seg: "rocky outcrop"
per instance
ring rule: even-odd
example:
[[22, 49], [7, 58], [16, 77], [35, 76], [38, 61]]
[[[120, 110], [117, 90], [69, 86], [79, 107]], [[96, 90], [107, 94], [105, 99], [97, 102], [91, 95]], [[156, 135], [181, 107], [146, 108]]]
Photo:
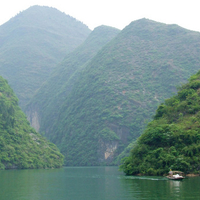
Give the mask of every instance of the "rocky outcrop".
[[33, 128], [35, 128], [36, 131], [39, 131], [40, 127], [39, 116], [39, 111], [38, 113], [37, 109], [32, 109], [34, 110], [30, 110], [26, 112], [26, 115], [28, 120]]
[[124, 126], [122, 127], [116, 124], [109, 124], [109, 129], [113, 131], [116, 135], [119, 138], [115, 140], [108, 140], [100, 139], [98, 142], [98, 151], [99, 157], [98, 161], [101, 163], [112, 164], [112, 163], [118, 154], [118, 149], [121, 154], [121, 150], [119, 150], [119, 144], [124, 143], [122, 144], [127, 144], [131, 141], [127, 140], [130, 135], [130, 130], [126, 127]]
[[117, 149], [119, 142], [117, 141], [105, 141], [100, 139], [98, 142], [98, 151], [99, 157], [98, 162], [100, 163], [104, 163], [108, 164], [112, 162], [114, 158], [114, 154], [116, 149]]

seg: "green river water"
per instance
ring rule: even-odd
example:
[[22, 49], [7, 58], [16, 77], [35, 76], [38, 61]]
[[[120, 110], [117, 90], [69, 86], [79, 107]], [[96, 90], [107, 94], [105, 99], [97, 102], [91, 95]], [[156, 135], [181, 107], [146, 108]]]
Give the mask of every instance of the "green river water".
[[119, 172], [117, 167], [64, 167], [60, 169], [38, 170], [8, 170], [0, 171], [0, 200], [138, 200], [142, 199], [155, 200], [169, 199], [178, 200], [193, 199], [197, 200], [200, 199], [200, 177], [187, 178], [182, 181], [172, 181], [162, 177], [153, 177], [145, 176], [141, 177], [135, 176], [126, 176], [121, 172]]

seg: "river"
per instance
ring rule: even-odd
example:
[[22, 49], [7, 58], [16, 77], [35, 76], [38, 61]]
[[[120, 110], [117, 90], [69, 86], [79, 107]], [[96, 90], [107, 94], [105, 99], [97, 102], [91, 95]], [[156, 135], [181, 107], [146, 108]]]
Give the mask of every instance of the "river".
[[139, 177], [135, 176], [126, 176], [121, 172], [119, 172], [117, 167], [62, 167], [64, 168], [56, 169], [22, 170], [8, 170], [0, 171], [0, 200], [139, 200], [143, 199], [154, 200], [167, 200], [171, 199], [175, 200], [190, 199], [200, 199], [200, 177], [187, 178], [182, 181], [176, 181], [168, 180], [163, 177], [155, 177], [143, 176]]

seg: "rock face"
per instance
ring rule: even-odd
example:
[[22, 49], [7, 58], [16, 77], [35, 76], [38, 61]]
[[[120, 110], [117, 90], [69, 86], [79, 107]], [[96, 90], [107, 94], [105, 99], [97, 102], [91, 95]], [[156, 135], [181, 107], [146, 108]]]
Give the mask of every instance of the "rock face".
[[119, 142], [117, 141], [112, 141], [108, 142], [108, 141], [99, 140], [98, 145], [99, 148], [98, 151], [99, 160], [98, 158], [99, 163], [105, 163], [103, 162], [109, 163], [113, 161], [114, 157], [115, 150], [117, 149], [118, 145]]
[[116, 150], [118, 150], [118, 152], [120, 152], [124, 149], [122, 148], [120, 148], [120, 144], [127, 144], [129, 143], [129, 139], [127, 138], [131, 137], [130, 130], [126, 127], [120, 127], [119, 125], [115, 124], [109, 124], [108, 128], [109, 127], [117, 136], [117, 138], [116, 140], [108, 141], [100, 139], [98, 142], [98, 158], [99, 163], [111, 163], [114, 161], [117, 154]]
[[27, 113], [28, 118], [27, 118], [30, 123], [31, 121], [31, 126], [35, 128], [36, 131], [39, 131], [40, 127], [39, 118], [38, 112], [36, 110], [33, 112]]

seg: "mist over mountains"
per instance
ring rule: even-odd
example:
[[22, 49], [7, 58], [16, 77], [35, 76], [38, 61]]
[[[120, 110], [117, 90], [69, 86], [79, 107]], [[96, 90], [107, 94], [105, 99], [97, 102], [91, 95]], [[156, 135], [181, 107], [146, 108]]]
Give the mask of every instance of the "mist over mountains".
[[[149, 20], [145, 19], [141, 19], [132, 23], [123, 30], [113, 39], [108, 43], [94, 56], [90, 62], [84, 63], [83, 67], [76, 68], [74, 62], [79, 60], [74, 58], [62, 61], [62, 72], [55, 71], [54, 76], [55, 80], [51, 79], [44, 86], [49, 88], [47, 94], [56, 87], [61, 89], [54, 96], [45, 98], [45, 90], [39, 91], [34, 101], [28, 109], [32, 124], [37, 124], [49, 139], [57, 145], [65, 156], [65, 164], [70, 165], [87, 165], [114, 164], [117, 157], [131, 141], [137, 138], [143, 131], [147, 123], [151, 118], [160, 102], [171, 95], [176, 92], [176, 86], [187, 80], [191, 74], [195, 73], [199, 68], [200, 61], [198, 57], [199, 47], [199, 33], [192, 32], [175, 25], [167, 25]], [[87, 48], [81, 50], [81, 54], [87, 55]], [[58, 78], [62, 76], [66, 75], [62, 84]], [[39, 114], [45, 108], [48, 115]], [[44, 99], [48, 99], [48, 102], [53, 101], [48, 107]], [[65, 79], [68, 86], [63, 86]], [[69, 70], [74, 71], [71, 77]], [[77, 54], [76, 51], [69, 55]], [[43, 99], [43, 103], [38, 99]], [[73, 66], [69, 65], [72, 61]], [[78, 79], [76, 75], [78, 72]]]
[[[35, 6], [23, 12], [0, 27], [0, 38], [4, 38], [0, 51], [0, 72], [10, 83], [21, 102], [21, 106], [25, 112], [32, 126], [47, 137], [50, 141], [57, 145], [65, 157], [65, 165], [114, 165], [118, 163], [118, 157], [132, 141], [139, 137], [154, 114], [159, 104], [176, 92], [176, 87], [186, 82], [188, 78], [200, 69], [200, 33], [188, 30], [175, 25], [168, 25], [143, 18], [131, 23], [121, 31], [112, 27], [102, 26], [98, 27], [91, 32], [84, 24], [52, 8]], [[23, 17], [33, 12], [34, 17], [36, 11], [41, 14], [36, 16], [45, 20], [39, 23], [38, 17], [29, 24], [35, 24], [30, 27], [23, 21], [24, 32], [17, 23], [29, 18]], [[12, 21], [15, 25], [8, 26]], [[16, 30], [21, 30], [18, 35]], [[31, 46], [27, 41], [31, 42]]]
[[[59, 115], [59, 109], [65, 100], [72, 90], [74, 84], [78, 79], [81, 72], [87, 64], [101, 48], [119, 33], [120, 31], [117, 29], [105, 26], [101, 26], [94, 29], [85, 41], [71, 53], [68, 54], [64, 59], [56, 68], [53, 72], [50, 77], [41, 87], [34, 96], [26, 107], [26, 113], [32, 125], [39, 131], [51, 134], [50, 130], [52, 125], [52, 120], [56, 120]], [[53, 90], [53, 95], [51, 94]]]
[[66, 54], [72, 51], [85, 40], [89, 33], [91, 32], [86, 25], [67, 15], [61, 12], [56, 9], [43, 6], [33, 6], [28, 9], [20, 13], [16, 16], [0, 27], [0, 74], [9, 81], [10, 84], [19, 98], [21, 107], [23, 108], [33, 95], [35, 92], [49, 76], [53, 68], [64, 58]]
[[189, 76], [198, 70], [200, 65], [200, 60], [198, 55], [199, 49], [200, 34], [191, 32], [174, 25], [169, 26], [146, 19], [142, 19], [132, 23], [123, 30], [109, 43], [103, 48], [97, 54], [85, 68], [75, 85], [74, 84], [73, 90], [60, 109], [60, 115], [54, 123], [52, 132], [55, 133], [50, 140], [59, 146], [66, 159], [66, 164], [73, 165], [83, 165], [114, 164], [115, 159], [132, 140], [137, 138], [141, 134], [147, 123], [153, 115], [159, 103], [171, 95], [176, 91], [176, 86], [187, 80]]

